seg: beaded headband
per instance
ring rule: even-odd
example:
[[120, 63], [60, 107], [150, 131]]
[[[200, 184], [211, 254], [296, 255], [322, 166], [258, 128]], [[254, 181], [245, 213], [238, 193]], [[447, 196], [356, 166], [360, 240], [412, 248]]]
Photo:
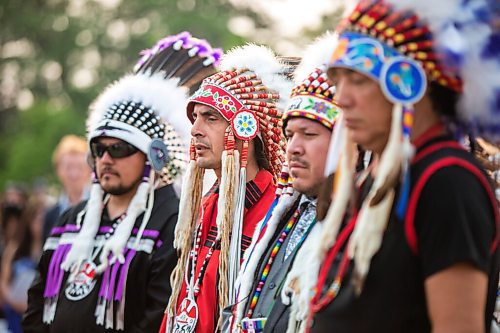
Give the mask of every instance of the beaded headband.
[[326, 66], [323, 65], [319, 68], [315, 69], [303, 82], [292, 90], [290, 103], [284, 113], [283, 118], [283, 131], [286, 127], [286, 122], [293, 117], [301, 117], [317, 121], [332, 131], [332, 129], [341, 110], [333, 100], [335, 89], [331, 82], [327, 77], [325, 70]]
[[291, 92], [290, 101], [284, 112], [283, 119], [283, 131], [285, 130], [288, 119], [292, 117], [302, 117], [316, 121], [320, 123], [329, 129], [332, 130], [340, 111], [333, 99], [335, 91], [335, 88], [332, 83], [328, 78], [326, 72], [327, 68], [326, 65], [337, 43], [338, 36], [328, 32], [318, 38], [305, 49], [304, 54], [299, 65], [294, 72], [294, 78], [295, 86]]

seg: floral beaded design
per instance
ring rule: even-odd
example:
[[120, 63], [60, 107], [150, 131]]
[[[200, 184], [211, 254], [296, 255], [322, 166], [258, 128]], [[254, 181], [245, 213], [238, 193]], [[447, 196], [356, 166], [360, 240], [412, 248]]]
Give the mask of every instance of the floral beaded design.
[[226, 111], [235, 113], [237, 111], [235, 105], [234, 101], [232, 101], [230, 97], [226, 95], [227, 96], [222, 96], [217, 93], [219, 92], [217, 92], [213, 94], [214, 103], [215, 102], [217, 106], [217, 108], [222, 109]]
[[257, 134], [259, 130], [259, 125], [255, 115], [251, 112], [247, 111], [239, 111], [235, 116], [232, 121], [233, 131], [234, 129], [235, 136], [241, 139], [246, 139], [246, 140], [254, 138]]
[[318, 114], [324, 114], [329, 120], [334, 121], [338, 115], [339, 113], [339, 109], [335, 108], [333, 104], [322, 101], [319, 101], [311, 98], [307, 98], [307, 103], [309, 103], [302, 108], [305, 110], [310, 111], [314, 111]]

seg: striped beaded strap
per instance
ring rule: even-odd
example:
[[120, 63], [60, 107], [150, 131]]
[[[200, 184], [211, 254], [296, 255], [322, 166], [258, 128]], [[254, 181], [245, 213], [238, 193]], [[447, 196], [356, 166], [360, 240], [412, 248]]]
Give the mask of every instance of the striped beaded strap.
[[298, 207], [294, 214], [288, 223], [285, 227], [273, 248], [271, 254], [265, 267], [260, 277], [259, 282], [255, 291], [252, 297], [247, 316], [250, 319], [255, 308], [261, 293], [263, 287], [266, 281], [270, 271], [271, 267], [278, 252], [287, 236], [294, 225], [300, 211]]

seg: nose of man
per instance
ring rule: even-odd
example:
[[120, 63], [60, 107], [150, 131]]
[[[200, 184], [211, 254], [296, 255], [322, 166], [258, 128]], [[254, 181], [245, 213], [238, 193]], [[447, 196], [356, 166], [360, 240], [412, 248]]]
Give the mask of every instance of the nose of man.
[[335, 93], [334, 97], [337, 104], [344, 112], [346, 110], [345, 109], [349, 108], [352, 103], [348, 93], [348, 88], [346, 87], [345, 80], [339, 79], [336, 86]]
[[114, 161], [112, 157], [110, 156], [108, 151], [105, 151], [102, 157], [99, 158], [100, 162], [104, 164], [112, 164]]
[[304, 150], [298, 137], [298, 135], [294, 135], [289, 138], [287, 144], [286, 148], [286, 152], [289, 158], [294, 155], [298, 155], [300, 156], [304, 154]]
[[196, 118], [193, 123], [193, 124], [191, 128], [191, 136], [193, 137], [197, 137], [202, 136], [200, 121], [198, 118]]

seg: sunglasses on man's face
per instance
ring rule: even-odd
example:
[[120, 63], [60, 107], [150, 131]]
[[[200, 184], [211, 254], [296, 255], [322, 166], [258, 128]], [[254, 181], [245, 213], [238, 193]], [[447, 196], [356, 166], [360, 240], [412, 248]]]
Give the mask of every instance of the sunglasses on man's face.
[[127, 143], [123, 142], [107, 145], [97, 142], [91, 144], [91, 151], [93, 158], [97, 157], [102, 158], [105, 152], [108, 152], [109, 156], [113, 158], [124, 158], [135, 154], [139, 149]]

